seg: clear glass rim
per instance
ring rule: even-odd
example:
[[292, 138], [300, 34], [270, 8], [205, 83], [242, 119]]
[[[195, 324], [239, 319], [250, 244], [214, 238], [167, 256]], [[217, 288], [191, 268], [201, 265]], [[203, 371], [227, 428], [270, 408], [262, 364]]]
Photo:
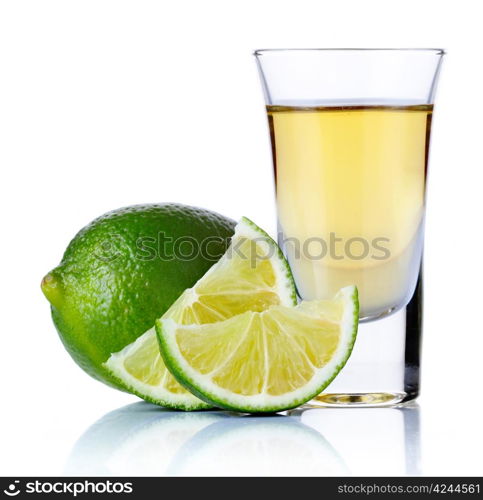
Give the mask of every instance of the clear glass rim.
[[267, 49], [258, 49], [254, 50], [253, 55], [257, 57], [269, 54], [293, 52], [366, 52], [364, 53], [373, 52], [403, 52], [426, 53], [438, 56], [442, 56], [446, 54], [445, 49], [439, 48], [269, 48]]

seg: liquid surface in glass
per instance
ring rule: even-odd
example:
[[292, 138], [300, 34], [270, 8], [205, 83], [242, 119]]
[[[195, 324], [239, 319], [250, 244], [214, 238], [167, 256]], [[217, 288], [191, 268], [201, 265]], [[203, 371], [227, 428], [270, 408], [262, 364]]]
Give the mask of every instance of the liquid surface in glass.
[[425, 182], [432, 109], [431, 105], [397, 106], [267, 106], [272, 143], [279, 222], [279, 241], [290, 263], [300, 296], [305, 299], [330, 298], [342, 287], [351, 284], [358, 285], [362, 318], [372, 318], [404, 306], [412, 296], [418, 275], [422, 246]]

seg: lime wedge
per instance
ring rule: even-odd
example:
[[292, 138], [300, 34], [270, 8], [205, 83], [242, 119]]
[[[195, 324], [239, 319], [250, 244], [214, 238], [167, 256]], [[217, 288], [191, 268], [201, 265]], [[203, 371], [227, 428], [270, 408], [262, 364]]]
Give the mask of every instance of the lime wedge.
[[[163, 319], [170, 319], [178, 324], [185, 325], [194, 324], [199, 325], [222, 321], [248, 311], [261, 312], [274, 305], [293, 306], [296, 302], [295, 288], [289, 267], [276, 243], [262, 230], [247, 218], [243, 218], [237, 226], [229, 248], [225, 254], [194, 286], [183, 293], [163, 316]], [[152, 328], [122, 350], [111, 355], [104, 365], [113, 377], [129, 391], [148, 401], [171, 408], [189, 410], [209, 408], [213, 406], [197, 398], [177, 382], [167, 369], [161, 356], [154, 328]]]
[[336, 376], [349, 358], [356, 337], [358, 322], [358, 302], [357, 289], [353, 286], [342, 289], [333, 300], [302, 302], [298, 307], [273, 306], [262, 312], [248, 311], [224, 321], [203, 325], [180, 325], [170, 318], [156, 321], [156, 328], [163, 358], [169, 369], [179, 382], [207, 403], [223, 408], [251, 413], [280, 411], [301, 405], [319, 394]]

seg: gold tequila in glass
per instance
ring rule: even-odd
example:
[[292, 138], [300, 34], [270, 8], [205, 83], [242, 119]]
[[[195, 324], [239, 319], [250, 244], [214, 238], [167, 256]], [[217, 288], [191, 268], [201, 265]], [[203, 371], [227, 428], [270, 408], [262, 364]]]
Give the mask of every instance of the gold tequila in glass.
[[355, 284], [359, 289], [361, 326], [353, 353], [346, 367], [318, 401], [328, 404], [391, 404], [417, 397], [419, 389], [419, 357], [421, 310], [421, 268], [423, 241], [426, 177], [434, 91], [442, 54], [440, 50], [272, 50], [256, 52], [265, 92], [273, 156], [280, 244], [290, 264], [300, 297], [304, 299], [330, 298], [343, 286]]
[[361, 317], [370, 318], [386, 313], [406, 301], [408, 292], [412, 294], [418, 277], [423, 223], [427, 148], [432, 112], [432, 105], [417, 106], [360, 106], [318, 107], [268, 106], [269, 123], [274, 145], [274, 160], [279, 222], [282, 233], [307, 244], [297, 259], [295, 255], [296, 248], [288, 242], [284, 245], [302, 297], [309, 299], [333, 296], [340, 288], [355, 283], [359, 289]]

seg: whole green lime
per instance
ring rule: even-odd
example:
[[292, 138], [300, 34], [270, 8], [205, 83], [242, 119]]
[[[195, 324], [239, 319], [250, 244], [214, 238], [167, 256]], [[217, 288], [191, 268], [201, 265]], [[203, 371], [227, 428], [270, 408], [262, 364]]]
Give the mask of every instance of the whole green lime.
[[111, 385], [123, 389], [107, 372], [102, 365], [113, 352], [118, 352], [154, 325], [155, 320], [163, 314], [184, 290], [192, 286], [226, 251], [235, 226], [234, 221], [211, 211], [184, 205], [168, 203], [126, 207], [108, 213], [96, 219], [80, 231], [70, 243], [59, 266], [44, 277], [41, 287], [51, 306], [53, 320], [65, 347], [76, 362], [90, 375]]

